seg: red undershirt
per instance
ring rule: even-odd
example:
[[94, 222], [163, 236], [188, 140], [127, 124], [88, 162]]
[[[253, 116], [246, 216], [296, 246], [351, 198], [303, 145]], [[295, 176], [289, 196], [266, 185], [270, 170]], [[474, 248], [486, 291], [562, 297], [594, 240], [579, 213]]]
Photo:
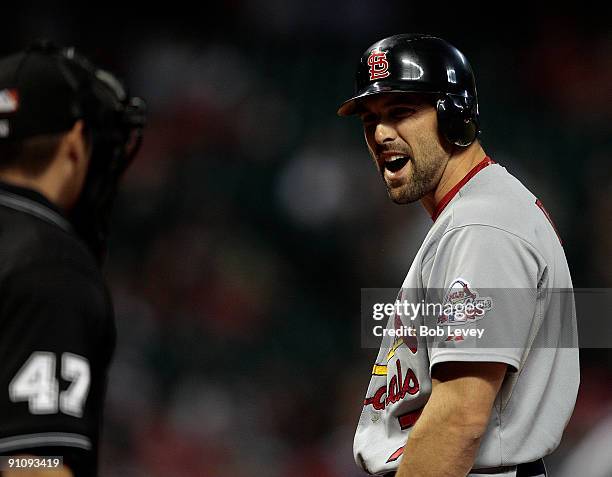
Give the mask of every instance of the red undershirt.
[[448, 204], [465, 184], [480, 171], [491, 164], [495, 164], [495, 162], [486, 155], [485, 158], [475, 166], [456, 184], [444, 196], [437, 205], [435, 210], [432, 216], [432, 220], [435, 221]]

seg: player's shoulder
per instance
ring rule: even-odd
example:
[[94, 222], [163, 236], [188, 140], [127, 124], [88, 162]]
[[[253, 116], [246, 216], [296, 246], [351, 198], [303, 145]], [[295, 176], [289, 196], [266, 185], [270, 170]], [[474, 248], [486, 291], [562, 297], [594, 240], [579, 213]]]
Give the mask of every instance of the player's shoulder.
[[[501, 165], [493, 164], [480, 172], [459, 191], [457, 199], [451, 203], [446, 218], [446, 230], [475, 226], [487, 226], [515, 236], [535, 245], [542, 245], [543, 231], [549, 229], [551, 225], [539, 200], [521, 181], [511, 174]], [[549, 233], [543, 234], [548, 237]]]

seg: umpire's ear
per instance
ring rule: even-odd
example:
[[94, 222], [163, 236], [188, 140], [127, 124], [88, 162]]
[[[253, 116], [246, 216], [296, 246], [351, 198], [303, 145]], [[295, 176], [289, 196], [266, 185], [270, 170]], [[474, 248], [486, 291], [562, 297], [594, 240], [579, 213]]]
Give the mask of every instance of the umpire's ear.
[[85, 128], [83, 120], [78, 120], [69, 131], [65, 133], [61, 141], [57, 152], [58, 172], [63, 183], [64, 196], [63, 205], [66, 209], [71, 209], [76, 202], [82, 190], [86, 177], [91, 154], [91, 150]]
[[90, 154], [90, 146], [84, 122], [83, 120], [77, 120], [74, 124], [72, 128], [65, 134], [64, 139], [65, 153], [69, 156], [72, 161], [89, 163], [88, 161]]

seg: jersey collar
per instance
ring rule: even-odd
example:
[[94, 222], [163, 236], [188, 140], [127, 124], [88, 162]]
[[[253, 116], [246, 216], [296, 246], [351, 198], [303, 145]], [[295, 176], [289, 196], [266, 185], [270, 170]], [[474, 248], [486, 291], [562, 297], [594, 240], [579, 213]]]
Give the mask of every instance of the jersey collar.
[[0, 205], [32, 215], [58, 226], [68, 232], [72, 231], [72, 227], [68, 220], [62, 213], [61, 209], [51, 202], [41, 194], [31, 189], [20, 187], [0, 181]]
[[449, 190], [437, 205], [435, 210], [432, 216], [432, 220], [435, 221], [439, 216], [448, 204], [465, 184], [481, 170], [490, 165], [495, 163], [492, 159], [485, 155], [485, 158], [475, 166], [454, 186]]

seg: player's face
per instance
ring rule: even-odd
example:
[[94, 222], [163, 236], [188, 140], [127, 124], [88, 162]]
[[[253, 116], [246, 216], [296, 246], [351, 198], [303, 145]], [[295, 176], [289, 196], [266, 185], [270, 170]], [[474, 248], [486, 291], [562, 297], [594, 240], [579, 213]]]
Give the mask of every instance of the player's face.
[[436, 189], [449, 157], [449, 153], [444, 147], [438, 132], [436, 109], [424, 95], [390, 93], [373, 96], [362, 101], [362, 111], [360, 115], [368, 148], [386, 185], [390, 199], [399, 204], [409, 203], [420, 199]]

